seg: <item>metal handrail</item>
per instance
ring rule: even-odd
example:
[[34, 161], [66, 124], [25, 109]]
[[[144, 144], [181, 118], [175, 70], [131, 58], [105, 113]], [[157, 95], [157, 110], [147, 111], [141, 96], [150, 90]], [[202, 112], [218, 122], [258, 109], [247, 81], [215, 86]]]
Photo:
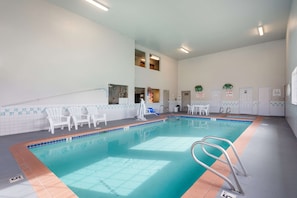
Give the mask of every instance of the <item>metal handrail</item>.
[[[235, 173], [234, 166], [233, 166], [229, 157], [226, 151], [220, 146], [212, 143], [206, 142], [204, 141], [206, 140], [201, 140], [193, 143], [191, 147], [191, 154], [195, 161], [205, 168], [209, 170], [226, 181], [228, 183], [232, 190], [241, 194], [245, 194], [244, 193], [240, 185], [237, 177]], [[235, 188], [235, 187], [231, 180], [206, 164], [198, 159], [195, 154], [195, 153], [194, 149], [196, 145], [198, 145], [199, 143], [202, 147], [202, 149], [205, 153], [204, 145], [215, 148], [221, 151], [224, 155], [226, 159], [225, 163], [226, 162], [229, 165], [230, 169], [235, 181], [237, 188]], [[205, 154], [210, 155], [208, 156], [212, 157], [215, 156], [207, 152]], [[219, 159], [216, 157], [216, 155], [214, 159]]]
[[[244, 174], [242, 175], [246, 176], [248, 175], [246, 170], [243, 165], [239, 157], [238, 153], [236, 149], [231, 141], [227, 139], [214, 136], [205, 136], [205, 137], [201, 139], [201, 141], [205, 141], [209, 139], [211, 139], [223, 141], [229, 144], [229, 147], [230, 145], [232, 149], [234, 154], [235, 155], [240, 166], [242, 171], [241, 174]], [[227, 164], [227, 162], [226, 161], [221, 159], [216, 156], [211, 154], [203, 147], [202, 146], [203, 151], [208, 155], [211, 157], [224, 163]], [[240, 172], [236, 167], [232, 165], [235, 170], [239, 173]]]

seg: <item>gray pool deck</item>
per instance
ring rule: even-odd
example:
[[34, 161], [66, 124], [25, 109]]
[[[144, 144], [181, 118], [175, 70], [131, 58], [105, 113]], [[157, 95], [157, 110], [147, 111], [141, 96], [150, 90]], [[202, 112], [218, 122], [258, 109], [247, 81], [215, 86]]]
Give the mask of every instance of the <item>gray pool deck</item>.
[[293, 132], [284, 118], [276, 117], [264, 117], [263, 121], [257, 129], [255, 133], [244, 152], [240, 157], [248, 173], [247, 177], [238, 176], [238, 178], [244, 192], [244, 195], [237, 194], [230, 191], [229, 185], [225, 184], [224, 187], [216, 197], [221, 197], [221, 192], [225, 189], [238, 197], [257, 198], [297, 198], [297, 140]]
[[[230, 192], [237, 197], [258, 198], [297, 198], [297, 140], [292, 131], [283, 117], [264, 117], [262, 121], [248, 145], [240, 157], [248, 173], [248, 177], [239, 177], [239, 180], [245, 194], [243, 195], [231, 192], [228, 185], [224, 184], [223, 188], [219, 191], [216, 197], [220, 198], [222, 191]], [[25, 179], [12, 183], [8, 182], [10, 178], [23, 174], [9, 150], [11, 146], [17, 143], [67, 134], [80, 132], [89, 129], [86, 127], [81, 127], [78, 131], [56, 130], [55, 134], [51, 134], [47, 130], [7, 136], [0, 136], [0, 198], [17, 198], [21, 197], [32, 198], [37, 196], [31, 184]], [[134, 119], [124, 119], [126, 120], [109, 121], [107, 127], [114, 127], [139, 122]], [[100, 126], [105, 129], [101, 122]], [[154, 119], [153, 116], [148, 119]], [[194, 197], [200, 197], [198, 194]]]

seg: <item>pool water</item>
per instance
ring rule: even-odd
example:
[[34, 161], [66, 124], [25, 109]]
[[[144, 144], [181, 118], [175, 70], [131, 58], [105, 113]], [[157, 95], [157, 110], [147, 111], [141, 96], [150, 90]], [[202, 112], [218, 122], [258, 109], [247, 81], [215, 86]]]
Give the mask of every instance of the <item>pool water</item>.
[[[247, 121], [237, 121], [215, 120], [200, 118], [178, 117], [172, 117], [167, 120], [133, 127], [109, 131], [81, 137], [75, 137], [55, 143], [29, 146], [30, 150], [77, 195], [81, 198], [102, 197], [110, 198], [117, 197], [133, 197], [137, 198], [142, 197], [167, 198], [181, 197], [185, 192], [206, 170], [196, 163], [191, 156], [190, 148], [193, 142], [199, 140], [205, 136], [209, 135], [227, 138], [232, 142], [236, 140], [240, 135], [251, 123]], [[210, 166], [214, 161], [211, 159], [206, 159]], [[228, 145], [221, 144], [225, 149]], [[221, 154], [213, 152], [217, 155]]]

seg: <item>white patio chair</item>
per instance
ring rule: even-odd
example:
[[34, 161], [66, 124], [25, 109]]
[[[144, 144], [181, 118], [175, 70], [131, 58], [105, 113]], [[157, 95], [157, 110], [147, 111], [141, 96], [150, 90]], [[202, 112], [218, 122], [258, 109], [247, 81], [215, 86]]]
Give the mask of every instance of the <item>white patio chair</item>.
[[106, 114], [104, 113], [105, 114], [100, 114], [98, 111], [97, 107], [93, 106], [91, 107], [87, 107], [87, 110], [90, 116], [91, 120], [91, 121], [93, 124], [95, 128], [98, 122], [98, 126], [100, 123], [100, 122], [104, 122], [106, 127], [107, 123]]
[[71, 106], [73, 107], [68, 107], [68, 111], [69, 111], [71, 117], [72, 117], [74, 125], [76, 130], [78, 130], [78, 125], [83, 126], [83, 124], [87, 123], [90, 129], [91, 122], [90, 121], [90, 115], [88, 114], [86, 114], [82, 112], [83, 108], [80, 106]]
[[192, 106], [188, 104], [187, 105], [187, 114], [192, 114]]
[[200, 106], [202, 105], [191, 105], [191, 109], [192, 113], [191, 111], [192, 115], [197, 114], [200, 112]]
[[60, 126], [62, 130], [65, 127], [63, 126], [68, 126], [68, 128], [69, 132], [71, 128], [70, 117], [71, 116], [65, 116], [63, 113], [63, 108], [61, 107], [49, 107], [45, 109], [47, 115], [47, 119], [48, 119], [50, 125], [49, 130], [53, 135], [55, 127]]
[[201, 105], [199, 109], [199, 114], [201, 115], [205, 114], [203, 115], [209, 115], [209, 104], [207, 105]]

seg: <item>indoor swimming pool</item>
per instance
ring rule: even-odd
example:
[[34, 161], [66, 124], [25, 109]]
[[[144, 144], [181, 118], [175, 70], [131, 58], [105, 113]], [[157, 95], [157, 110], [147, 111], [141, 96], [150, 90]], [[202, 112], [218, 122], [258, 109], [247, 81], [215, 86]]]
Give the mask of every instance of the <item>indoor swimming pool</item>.
[[[251, 123], [250, 121], [237, 121], [218, 119], [198, 118], [184, 117], [170, 117], [166, 120], [137, 126], [126, 127], [119, 129], [102, 132], [64, 138], [54, 141], [38, 143], [28, 146], [31, 152], [40, 160], [63, 182], [80, 198], [101, 197], [163, 197], [181, 197], [185, 192], [206, 170], [193, 161], [190, 150], [192, 143], [206, 136], [214, 136], [226, 138], [233, 142], [238, 138], [241, 134]], [[213, 163], [213, 160], [207, 159], [209, 165]], [[228, 145], [221, 144], [222, 148]]]

